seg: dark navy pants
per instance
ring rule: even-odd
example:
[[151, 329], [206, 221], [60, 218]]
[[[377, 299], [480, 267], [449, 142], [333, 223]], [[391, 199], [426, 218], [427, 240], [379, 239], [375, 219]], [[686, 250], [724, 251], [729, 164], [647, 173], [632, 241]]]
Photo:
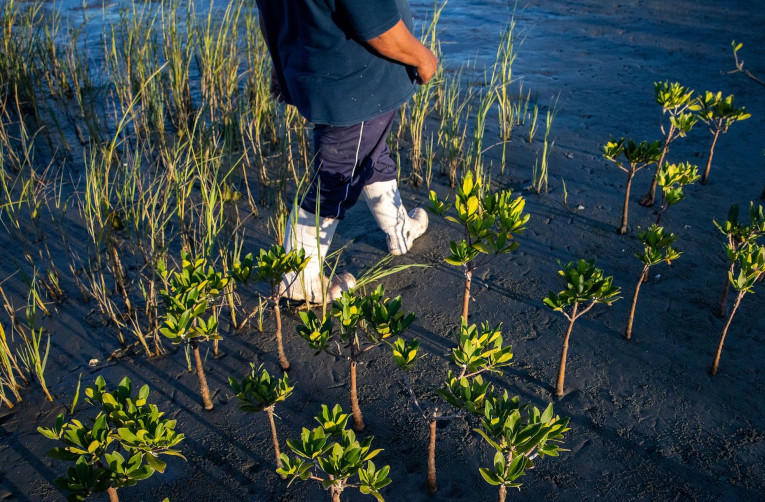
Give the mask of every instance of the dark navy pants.
[[345, 211], [356, 203], [365, 185], [378, 182], [396, 179], [397, 168], [386, 142], [397, 109], [352, 126], [340, 127], [317, 124], [314, 128], [314, 144], [315, 156], [311, 184], [300, 207], [315, 215], [318, 192], [320, 217], [344, 219]]

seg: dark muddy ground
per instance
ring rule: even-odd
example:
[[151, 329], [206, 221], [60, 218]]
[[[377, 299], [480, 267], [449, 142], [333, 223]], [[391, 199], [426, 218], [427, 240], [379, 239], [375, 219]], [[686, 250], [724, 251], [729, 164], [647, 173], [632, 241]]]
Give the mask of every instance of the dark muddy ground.
[[[526, 191], [531, 219], [518, 251], [479, 270], [473, 285], [472, 322], [501, 322], [514, 349], [514, 364], [493, 383], [540, 407], [553, 400], [556, 413], [572, 418], [563, 456], [544, 459], [524, 478], [520, 496], [530, 500], [765, 500], [765, 364], [765, 303], [761, 289], [746, 298], [732, 324], [717, 377], [707, 374], [724, 321], [713, 314], [725, 270], [720, 237], [711, 220], [724, 218], [730, 205], [758, 199], [765, 181], [765, 90], [739, 74], [724, 74], [733, 67], [730, 40], [743, 41], [745, 61], [753, 72], [765, 77], [765, 11], [747, 2], [633, 0], [616, 4], [591, 0], [532, 2], [517, 11], [518, 28], [526, 34], [514, 70], [546, 105], [560, 92], [551, 159], [550, 192], [540, 197]], [[48, 378], [57, 400], [50, 405], [36, 389], [25, 393], [23, 403], [0, 417], [0, 500], [47, 501], [64, 499], [52, 483], [62, 465], [43, 456], [52, 443], [35, 432], [36, 425], [49, 425], [71, 400], [80, 372], [85, 385], [99, 375], [114, 383], [127, 374], [135, 384], [148, 383], [158, 407], [177, 419], [187, 461], [171, 460], [166, 473], [120, 492], [124, 500], [170, 501], [318, 501], [326, 495], [310, 482], [287, 487], [275, 474], [266, 416], [239, 414], [226, 377], [245, 375], [250, 361], [278, 369], [274, 338], [250, 328], [233, 333], [223, 317], [222, 359], [208, 358], [208, 374], [216, 408], [203, 413], [197, 395], [197, 376], [188, 373], [182, 350], [152, 361], [139, 354], [89, 368], [91, 357], [104, 361], [116, 347], [114, 334], [93, 320], [74, 294], [56, 309]], [[660, 111], [653, 101], [653, 82], [674, 79], [695, 89], [731, 92], [753, 115], [719, 140], [709, 185], [688, 188], [686, 200], [665, 215], [664, 225], [680, 235], [677, 245], [685, 254], [670, 266], [656, 266], [641, 293], [632, 342], [622, 339], [630, 298], [640, 272], [634, 228], [627, 236], [615, 235], [624, 190], [623, 174], [600, 157], [599, 147], [613, 135], [658, 140]], [[494, 500], [497, 491], [482, 480], [477, 469], [490, 461], [491, 452], [466, 421], [457, 419], [439, 430], [438, 455], [439, 492], [431, 498], [424, 491], [427, 428], [417, 417], [392, 363], [382, 355], [361, 368], [359, 393], [369, 435], [384, 449], [375, 462], [390, 465], [393, 483], [383, 491], [387, 501]], [[461, 272], [442, 261], [457, 229], [433, 217], [430, 229], [410, 254], [393, 263], [426, 263], [432, 267], [384, 279], [388, 293], [403, 295], [405, 306], [419, 316], [409, 334], [421, 339], [425, 353], [412, 378], [426, 402], [449, 368], [447, 356], [461, 305]], [[551, 398], [565, 322], [540, 302], [550, 289], [558, 291], [556, 259], [564, 262], [591, 257], [623, 288], [623, 299], [610, 308], [598, 307], [575, 325], [569, 356], [565, 397]], [[286, 311], [285, 331], [296, 394], [277, 409], [281, 439], [296, 437], [324, 402], [349, 408], [347, 364], [326, 355], [317, 356], [294, 334], [295, 312]], [[453, 1], [444, 10], [442, 42], [451, 69], [476, 56], [480, 65], [492, 61], [500, 30], [513, 11], [505, 2]], [[362, 203], [340, 224], [334, 245], [350, 243], [340, 265], [356, 274], [384, 256], [385, 240]], [[530, 184], [531, 170], [542, 144], [515, 137], [510, 144], [508, 170], [493, 180], [521, 191]], [[669, 160], [702, 163], [712, 135], [701, 126], [673, 145]], [[645, 170], [634, 180], [630, 223], [649, 226], [655, 216], [636, 203], [651, 180]], [[270, 243], [264, 218], [250, 220], [247, 246], [253, 250]], [[403, 187], [407, 205], [425, 204], [425, 190]], [[433, 188], [443, 196], [448, 190], [444, 179], [435, 177]], [[429, 2], [415, 2], [414, 12], [424, 12]], [[496, 137], [496, 126], [490, 122], [486, 137]], [[273, 330], [273, 317], [267, 317], [264, 332]], [[497, 166], [499, 148], [487, 154]], [[569, 191], [565, 205], [561, 179]], [[364, 499], [348, 492], [346, 500]]]

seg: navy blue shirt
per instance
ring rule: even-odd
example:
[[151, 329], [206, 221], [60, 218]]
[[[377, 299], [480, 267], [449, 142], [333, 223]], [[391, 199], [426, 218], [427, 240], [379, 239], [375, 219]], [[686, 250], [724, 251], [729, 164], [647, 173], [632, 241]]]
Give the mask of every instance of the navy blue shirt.
[[345, 126], [355, 124], [398, 107], [410, 98], [415, 89], [411, 72], [405, 65], [383, 58], [363, 42], [385, 33], [402, 19], [411, 31], [412, 23], [407, 0], [256, 0], [265, 30], [265, 36], [285, 101], [296, 106], [301, 114], [312, 123]]

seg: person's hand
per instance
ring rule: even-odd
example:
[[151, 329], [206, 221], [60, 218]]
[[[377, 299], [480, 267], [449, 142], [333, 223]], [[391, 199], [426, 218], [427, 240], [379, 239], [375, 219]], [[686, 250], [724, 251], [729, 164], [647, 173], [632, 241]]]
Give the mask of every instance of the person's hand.
[[421, 85], [426, 84], [432, 79], [436, 72], [438, 65], [438, 59], [432, 51], [423, 46], [421, 60], [415, 67], [417, 83]]
[[280, 103], [284, 101], [279, 80], [277, 75], [275, 69], [272, 68], [271, 74], [270, 91], [272, 96], [276, 101]]

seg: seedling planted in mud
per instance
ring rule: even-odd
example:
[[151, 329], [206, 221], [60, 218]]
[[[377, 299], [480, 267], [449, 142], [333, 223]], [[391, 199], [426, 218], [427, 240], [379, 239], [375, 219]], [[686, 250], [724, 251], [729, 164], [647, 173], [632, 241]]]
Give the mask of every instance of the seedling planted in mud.
[[[458, 346], [452, 349], [451, 358], [460, 370], [457, 377], [450, 369], [443, 385], [437, 392], [447, 403], [458, 410], [481, 415], [485, 398], [491, 391], [491, 385], [479, 375], [487, 371], [501, 375], [499, 368], [509, 365], [512, 358], [512, 347], [504, 344], [500, 325], [492, 327], [486, 322], [479, 327], [472, 325], [468, 327], [463, 322], [458, 337]], [[392, 346], [394, 361], [398, 367], [404, 371], [404, 382], [412, 401], [420, 416], [429, 426], [429, 442], [427, 466], [427, 490], [430, 494], [437, 492], [435, 455], [437, 422], [451, 420], [460, 414], [444, 415], [437, 404], [429, 408], [423, 408], [412, 388], [408, 373], [416, 359], [419, 343], [416, 339], [408, 343], [399, 337]]]
[[[304, 481], [311, 479], [320, 482], [325, 490], [329, 490], [333, 502], [340, 502], [340, 496], [346, 488], [357, 488], [363, 494], [374, 496], [380, 502], [385, 501], [379, 491], [392, 481], [388, 478], [389, 466], [385, 466], [378, 470], [371, 460], [383, 450], [371, 450], [371, 435], [359, 443], [354, 432], [346, 429], [349, 416], [343, 413], [339, 405], [335, 405], [331, 411], [326, 405], [322, 405], [322, 412], [314, 418], [320, 425], [312, 430], [303, 427], [300, 440], [287, 440], [287, 446], [298, 456], [292, 459], [286, 454], [280, 455], [281, 467], [276, 471], [291, 483], [296, 480]], [[359, 481], [352, 482], [355, 475]]]
[[[289, 369], [289, 363], [283, 347], [281, 315], [279, 303], [280, 296], [278, 286], [284, 275], [291, 272], [300, 273], [306, 266], [308, 261], [303, 250], [293, 250], [288, 253], [279, 245], [275, 244], [267, 251], [261, 248], [257, 262], [253, 263], [252, 255], [248, 254], [241, 260], [234, 263], [232, 277], [238, 282], [246, 284], [253, 272], [259, 281], [268, 283], [270, 287], [269, 301], [273, 307], [276, 323], [276, 337], [278, 354], [281, 367], [285, 371]], [[252, 315], [260, 309], [255, 309]]]
[[104, 378], [100, 376], [95, 380], [95, 386], [85, 390], [88, 402], [100, 409], [97, 416], [85, 424], [75, 419], [65, 422], [64, 415], [60, 413], [53, 428], [38, 427], [38, 431], [49, 439], [61, 441], [64, 446], [51, 449], [48, 453], [48, 457], [75, 463], [67, 471], [66, 475], [55, 480], [57, 486], [69, 493], [68, 498], [70, 502], [83, 500], [93, 494], [107, 491], [111, 502], [118, 502], [117, 489], [134, 485], [158, 472], [164, 472], [167, 464], [159, 459], [159, 455], [171, 455], [184, 458], [176, 447], [184, 438], [184, 434], [175, 432], [176, 420], [165, 419], [155, 404], [148, 404], [149, 387], [145, 384], [135, 396], [130, 381], [126, 376], [113, 391], [108, 391]]
[[569, 323], [564, 339], [556, 388], [556, 394], [559, 398], [563, 395], [567, 355], [570, 335], [575, 321], [599, 303], [610, 305], [619, 299], [620, 288], [613, 286], [613, 277], [605, 277], [603, 271], [594, 265], [594, 260], [587, 260], [581, 259], [577, 262], [570, 262], [559, 271], [559, 275], [563, 278], [564, 290], [557, 294], [550, 292], [547, 298], [543, 300], [546, 305], [554, 310], [562, 313]]
[[[414, 314], [401, 310], [401, 296], [392, 299], [384, 297], [384, 287], [380, 285], [368, 296], [360, 296], [354, 291], [345, 291], [340, 298], [334, 301], [331, 314], [321, 321], [313, 311], [299, 313], [302, 323], [296, 326], [297, 333], [307, 341], [317, 354], [323, 351], [338, 357], [347, 359], [350, 364], [350, 398], [353, 417], [353, 428], [358, 432], [364, 429], [363, 417], [358, 401], [356, 380], [358, 362], [365, 353], [382, 344], [392, 337], [398, 337], [411, 325], [415, 318]], [[333, 317], [341, 327], [335, 331], [332, 321]], [[334, 352], [332, 344], [338, 349]]]
[[726, 323], [723, 329], [718, 347], [711, 370], [711, 374], [715, 375], [718, 370], [720, 358], [725, 338], [733, 318], [743, 298], [746, 293], [753, 293], [753, 287], [756, 282], [762, 278], [765, 273], [765, 246], [749, 243], [744, 247], [735, 252], [728, 250], [729, 255], [729, 259], [737, 264], [739, 268], [738, 275], [733, 272], [729, 273], [729, 280], [734, 289], [738, 292], [733, 307]]
[[660, 207], [657, 213], [656, 224], [658, 225], [664, 212], [671, 206], [676, 204], [684, 199], [683, 187], [690, 185], [696, 182], [699, 178], [697, 166], [687, 163], [680, 163], [676, 164], [664, 164], [657, 169], [657, 181], [662, 190], [662, 195]]
[[660, 124], [663, 137], [661, 153], [649, 192], [641, 199], [640, 204], [647, 207], [653, 206], [655, 202], [655, 195], [658, 182], [658, 172], [662, 168], [671, 143], [687, 134], [697, 122], [697, 117], [689, 111], [694, 91], [675, 82], [666, 82], [654, 83], [655, 99], [662, 109], [662, 115], [667, 114], [669, 118], [669, 125], [665, 129], [665, 123]]
[[236, 396], [240, 400], [239, 409], [245, 412], [258, 412], [265, 411], [268, 417], [271, 430], [276, 459], [277, 467], [281, 467], [280, 460], [281, 453], [274, 418], [276, 404], [285, 400], [291, 395], [294, 387], [290, 386], [288, 377], [285, 373], [283, 378], [277, 380], [261, 367], [257, 369], [251, 362], [251, 373], [240, 381], [229, 376], [229, 382]]
[[762, 205], [755, 206], [753, 202], [750, 202], [749, 215], [749, 221], [747, 225], [739, 221], [739, 207], [736, 203], [730, 208], [725, 222], [721, 224], [714, 220], [715, 225], [727, 238], [726, 249], [730, 264], [726, 274], [721, 297], [716, 310], [716, 314], [721, 317], [725, 315], [730, 284], [729, 277], [734, 272], [735, 260], [738, 250], [759, 238], [765, 234], [765, 213]]
[[[648, 142], [644, 141], [637, 143], [630, 139], [622, 138], [618, 140], [610, 141], [602, 147], [603, 157], [613, 162], [619, 168], [627, 174], [627, 180], [622, 215], [621, 224], [617, 232], [620, 234], [626, 234], [628, 227], [628, 222], [629, 200], [632, 180], [637, 172], [654, 163], [658, 162], [660, 155], [660, 141]], [[620, 159], [623, 154], [629, 167], [625, 167]]]
[[168, 289], [160, 292], [165, 302], [164, 325], [159, 331], [174, 344], [185, 343], [192, 349], [200, 385], [200, 391], [205, 410], [211, 410], [213, 406], [204, 370], [204, 366], [199, 348], [200, 342], [220, 339], [217, 318], [213, 314], [206, 320], [202, 317], [207, 311], [209, 305], [228, 284], [229, 279], [213, 269], [204, 258], [193, 258], [182, 250], [182, 269], [170, 274], [163, 262], [159, 263], [159, 271], [164, 280], [168, 282]]
[[677, 238], [673, 233], [667, 233], [663, 227], [654, 224], [646, 230], [638, 229], [638, 238], [643, 245], [644, 249], [642, 253], [635, 253], [635, 256], [643, 263], [643, 268], [636, 286], [625, 331], [625, 339], [630, 340], [631, 338], [634, 316], [640, 288], [643, 282], [647, 280], [650, 267], [665, 261], [669, 264], [682, 254], [671, 246]]
[[[446, 214], [450, 207], [443, 201], [439, 200], [435, 192], [430, 190], [430, 211], [461, 226], [465, 237], [460, 242], [450, 241], [450, 254], [445, 260], [448, 264], [464, 267], [465, 277], [462, 316], [463, 322], [467, 325], [472, 275], [474, 271], [499, 255], [509, 253], [517, 249], [520, 244], [513, 240], [514, 236], [521, 233], [529, 219], [529, 214], [524, 214], [525, 202], [523, 197], [511, 198], [512, 190], [499, 190], [490, 194], [488, 185], [484, 185], [481, 177], [467, 171], [455, 195], [454, 205], [456, 217]], [[480, 254], [487, 255], [482, 260], [478, 258]]]
[[727, 133], [728, 129], [733, 123], [750, 118], [751, 114], [747, 113], [744, 107], [736, 108], [733, 103], [734, 96], [730, 95], [724, 98], [722, 96], [722, 92], [714, 93], [706, 90], [704, 97], [699, 96], [691, 108], [697, 115], [698, 119], [702, 121], [708, 126], [709, 130], [713, 137], [705, 169], [701, 181], [702, 184], [706, 184], [708, 179], [711, 167], [714, 151], [719, 135]]
[[509, 398], [507, 391], [500, 395], [492, 395], [486, 398], [480, 429], [475, 429], [496, 451], [491, 468], [480, 468], [480, 472], [485, 481], [492, 485], [499, 486], [499, 502], [504, 502], [506, 498], [507, 488], [520, 488], [521, 484], [516, 481], [524, 475], [526, 470], [534, 467], [533, 458], [547, 456], [558, 456], [560, 451], [567, 451], [558, 446], [563, 440], [564, 433], [570, 430], [568, 426], [569, 419], [553, 415], [552, 403], [542, 412], [530, 405], [521, 405], [518, 397]]

